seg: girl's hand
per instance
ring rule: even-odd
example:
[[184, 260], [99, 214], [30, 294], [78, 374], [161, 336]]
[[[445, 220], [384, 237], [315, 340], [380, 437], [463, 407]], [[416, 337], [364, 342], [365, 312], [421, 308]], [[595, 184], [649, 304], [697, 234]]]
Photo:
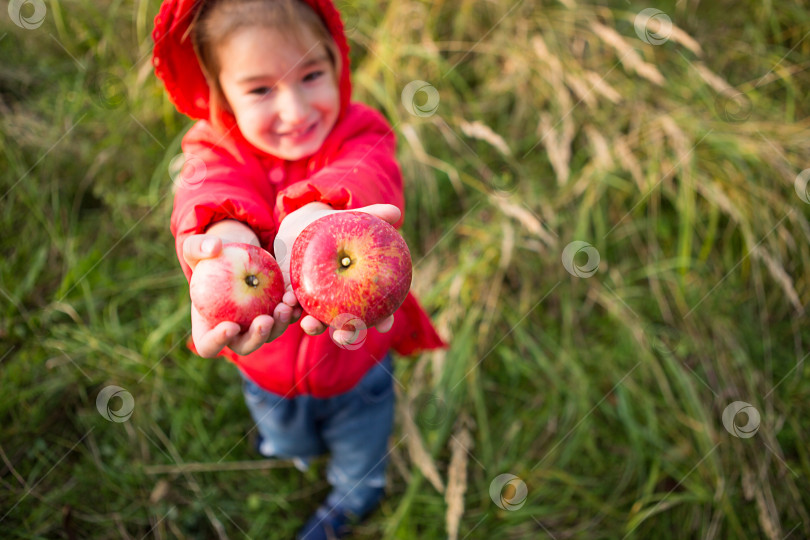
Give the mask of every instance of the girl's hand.
[[[199, 355], [206, 358], [212, 358], [218, 355], [224, 347], [228, 347], [239, 355], [247, 355], [253, 352], [266, 342], [274, 340], [282, 334], [290, 324], [300, 318], [302, 311], [292, 290], [289, 286], [281, 302], [276, 306], [272, 315], [260, 315], [255, 318], [246, 332], [240, 334], [240, 327], [236, 322], [225, 321], [213, 326], [200, 315], [193, 303], [191, 307], [192, 339]], [[183, 246], [183, 258], [193, 270], [200, 260], [216, 257], [222, 251], [223, 239], [218, 234], [223, 233], [225, 239], [236, 238], [233, 240], [260, 246], [258, 239], [247, 226], [237, 222], [220, 222], [209, 228], [206, 234], [192, 235], [185, 240]], [[247, 229], [252, 237], [247, 234], [239, 228]]]
[[300, 317], [302, 308], [297, 307], [297, 300], [290, 289], [285, 293], [283, 302], [276, 306], [273, 316], [267, 315], [259, 315], [253, 320], [249, 329], [245, 333], [240, 333], [240, 328], [237, 323], [230, 321], [224, 321], [212, 327], [199, 313], [194, 305], [191, 306], [192, 336], [197, 353], [204, 358], [212, 358], [217, 356], [226, 345], [236, 353], [243, 356], [248, 355], [255, 351], [265, 343], [273, 340], [282, 335], [289, 325]]
[[[375, 204], [360, 208], [348, 210], [335, 210], [323, 203], [316, 202], [307, 205], [289, 214], [281, 223], [274, 244], [274, 249], [285, 280], [285, 285], [291, 291], [290, 278], [290, 255], [295, 238], [313, 221], [330, 214], [349, 211], [362, 211], [371, 214], [392, 224], [396, 223], [401, 215], [399, 208], [394, 205], [386, 204]], [[324, 332], [328, 326], [311, 315], [306, 315], [301, 321], [301, 327], [304, 332], [310, 335], [318, 335]], [[360, 334], [344, 330], [336, 330], [331, 337], [340, 345], [350, 345], [353, 337]], [[381, 333], [387, 332], [392, 328], [395, 316], [391, 315], [374, 327]]]
[[[310, 315], [306, 315], [301, 321], [301, 327], [304, 332], [313, 336], [323, 333], [329, 326]], [[363, 333], [346, 330], [335, 330], [332, 335], [332, 339], [339, 345], [351, 345], [356, 340], [363, 338]], [[390, 331], [394, 323], [394, 314], [374, 326], [378, 332], [383, 333]]]

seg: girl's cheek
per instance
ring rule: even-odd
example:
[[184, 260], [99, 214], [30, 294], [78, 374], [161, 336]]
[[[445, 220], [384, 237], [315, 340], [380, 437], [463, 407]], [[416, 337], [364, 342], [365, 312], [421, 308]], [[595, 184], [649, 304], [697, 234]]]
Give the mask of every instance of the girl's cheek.
[[319, 101], [328, 100], [334, 98], [335, 100], [338, 93], [337, 87], [330, 77], [323, 77], [317, 81], [319, 82], [311, 87], [310, 88], [310, 92], [312, 96], [316, 96]]
[[255, 109], [250, 109], [248, 110], [243, 110], [241, 117], [237, 117], [237, 123], [241, 131], [246, 135], [252, 133], [257, 132], [259, 128], [257, 121], [258, 116]]
[[335, 109], [336, 111], [339, 106], [339, 102], [337, 89], [327, 86], [319, 90], [316, 97], [319, 104], [322, 108]]
[[267, 104], [257, 100], [250, 109], [250, 113], [246, 115], [245, 122], [254, 127], [260, 127], [270, 123], [272, 116], [272, 112]]

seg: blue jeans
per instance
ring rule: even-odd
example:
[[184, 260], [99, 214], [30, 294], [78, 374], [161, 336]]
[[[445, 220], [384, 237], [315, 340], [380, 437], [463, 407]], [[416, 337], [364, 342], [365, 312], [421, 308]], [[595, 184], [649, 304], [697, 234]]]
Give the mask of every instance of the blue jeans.
[[262, 454], [286, 458], [309, 458], [327, 453], [331, 454], [326, 476], [333, 489], [326, 501], [327, 505], [339, 507], [361, 517], [376, 506], [383, 493], [388, 455], [388, 440], [392, 431], [394, 412], [394, 396], [391, 355], [387, 356], [369, 370], [354, 388], [331, 398], [321, 399], [306, 395], [288, 399], [261, 388], [243, 374], [243, 391], [247, 405], [263, 439]]

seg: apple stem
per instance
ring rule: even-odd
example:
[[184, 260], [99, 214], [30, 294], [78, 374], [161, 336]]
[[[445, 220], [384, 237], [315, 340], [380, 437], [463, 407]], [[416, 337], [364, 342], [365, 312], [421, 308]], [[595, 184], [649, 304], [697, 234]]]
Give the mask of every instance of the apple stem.
[[345, 268], [349, 267], [350, 266], [352, 261], [351, 260], [348, 256], [346, 256], [341, 259], [341, 265]]
[[259, 284], [259, 279], [254, 275], [250, 275], [245, 278], [246, 285], [253, 287], [257, 287]]

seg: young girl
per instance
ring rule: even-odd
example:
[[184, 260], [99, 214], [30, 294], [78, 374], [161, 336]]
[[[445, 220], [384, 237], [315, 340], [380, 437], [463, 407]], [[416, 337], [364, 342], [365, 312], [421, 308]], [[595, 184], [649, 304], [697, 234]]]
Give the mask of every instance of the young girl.
[[395, 315], [352, 340], [336, 332], [333, 340], [323, 323], [302, 312], [289, 285], [289, 253], [296, 237], [307, 225], [325, 214], [359, 208], [397, 225], [402, 224], [404, 200], [401, 174], [394, 157], [395, 143], [391, 127], [377, 111], [350, 101], [351, 88], [347, 45], [340, 16], [330, 0], [165, 0], [155, 21], [153, 64], [177, 110], [198, 120], [183, 138], [183, 152], [195, 168], [183, 171], [176, 189], [171, 227], [181, 268], [188, 279], [199, 260], [217, 255], [225, 242], [243, 242], [261, 246], [275, 255], [285, 274], [287, 293], [272, 315], [258, 315], [244, 334], [233, 321], [210, 327], [191, 305], [192, 350], [205, 357], [225, 356], [239, 368], [246, 400], [259, 432], [261, 454], [292, 458], [301, 469], [313, 455], [331, 453], [327, 476], [333, 490], [298, 535], [310, 539], [345, 536], [349, 520], [362, 518], [376, 506], [382, 496], [393, 415], [393, 385], [390, 349], [404, 355], [444, 345], [415, 299], [410, 294]]

